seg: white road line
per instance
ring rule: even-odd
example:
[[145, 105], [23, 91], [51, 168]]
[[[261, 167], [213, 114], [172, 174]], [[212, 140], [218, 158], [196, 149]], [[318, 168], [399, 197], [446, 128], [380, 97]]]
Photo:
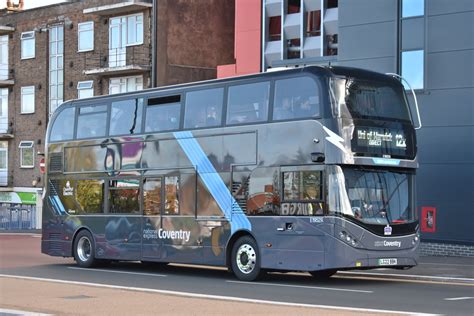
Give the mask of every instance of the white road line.
[[434, 280], [455, 281], [461, 281], [474, 282], [474, 279], [470, 278], [447, 277], [436, 276], [420, 275], [395, 274], [385, 273], [365, 272], [359, 271], [355, 272], [345, 271], [338, 271], [337, 275], [343, 276], [344, 274], [349, 275], [380, 276], [384, 276], [399, 277], [408, 278], [429, 279]]
[[0, 308], [0, 315], [9, 314], [21, 316], [49, 316], [52, 314], [48, 314], [33, 312], [23, 311], [19, 310], [5, 309]]
[[0, 236], [26, 236], [37, 237], [41, 237], [41, 234], [33, 233], [10, 233], [2, 232], [1, 231]]
[[304, 288], [309, 289], [326, 290], [337, 291], [356, 292], [361, 293], [374, 293], [373, 291], [361, 290], [348, 289], [340, 288], [322, 287], [310, 286], [290, 285], [288, 284], [268, 283], [264, 282], [250, 282], [240, 281], [226, 280], [226, 282], [231, 283], [233, 283], [246, 284], [251, 286], [254, 285], [270, 286], [283, 287]]
[[152, 289], [111, 285], [96, 283], [92, 283], [75, 281], [41, 278], [20, 276], [0, 274], [0, 277], [49, 282], [51, 282], [84, 286], [90, 286], [102, 288], [117, 289], [126, 290], [149, 293], [154, 293], [184, 297], [189, 297], [205, 299], [210, 299], [248, 303], [253, 303], [274, 305], [296, 307], [317, 308], [333, 310], [353, 311], [364, 312], [391, 314], [397, 313], [403, 315], [409, 315], [432, 316], [439, 315], [437, 314], [432, 314], [411, 312], [390, 310], [374, 309], [370, 309], [350, 307], [324, 305], [306, 304], [265, 300], [252, 299], [236, 297], [215, 295], [211, 295], [194, 293], [177, 291], [163, 290]]
[[474, 264], [457, 264], [441, 263], [435, 263], [428, 262], [424, 263], [418, 263], [418, 265], [428, 265], [445, 266], [460, 266], [473, 267], [474, 265]]
[[116, 270], [100, 269], [92, 269], [76, 267], [67, 267], [68, 269], [83, 270], [93, 272], [97, 272], [116, 273], [121, 274], [140, 275], [145, 276], [162, 277], [166, 277], [167, 275], [162, 274], [146, 273], [132, 272]]
[[446, 298], [443, 300], [450, 301], [454, 301], [465, 300], [474, 299], [474, 297], [457, 297], [453, 298]]

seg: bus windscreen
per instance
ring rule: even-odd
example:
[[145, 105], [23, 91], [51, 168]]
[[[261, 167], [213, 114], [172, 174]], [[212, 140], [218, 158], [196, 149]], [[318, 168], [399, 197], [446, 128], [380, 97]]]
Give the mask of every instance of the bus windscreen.
[[355, 119], [388, 120], [410, 122], [410, 116], [406, 100], [403, 93], [403, 89], [402, 85], [398, 85], [387, 82], [374, 82], [349, 78], [346, 80], [345, 89], [345, 103], [348, 111], [342, 111], [342, 116], [349, 116]]

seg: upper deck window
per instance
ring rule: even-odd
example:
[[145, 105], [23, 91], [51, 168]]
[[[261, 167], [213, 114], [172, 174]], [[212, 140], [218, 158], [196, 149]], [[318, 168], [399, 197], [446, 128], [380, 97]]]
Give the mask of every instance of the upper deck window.
[[315, 80], [309, 77], [299, 77], [295, 78], [277, 80], [275, 84], [275, 99], [273, 115], [273, 120], [281, 120], [316, 117], [320, 115], [319, 92], [319, 88]]
[[179, 129], [181, 108], [180, 97], [179, 95], [175, 96], [169, 96], [157, 98], [148, 99], [148, 105], [146, 109], [145, 132], [157, 132], [162, 131], [175, 130]]
[[143, 103], [143, 99], [132, 99], [130, 100], [125, 100], [113, 102], [111, 108], [111, 117], [110, 122], [109, 135], [119, 135], [136, 134], [141, 132], [142, 115]]
[[63, 110], [58, 115], [54, 121], [51, 132], [50, 137], [50, 141], [58, 141], [69, 140], [73, 138], [74, 126], [75, 120], [75, 107], [71, 107]]
[[97, 105], [95, 106], [89, 106], [79, 107], [79, 113], [77, 123], [77, 138], [104, 137], [106, 133], [107, 111], [107, 105]]
[[257, 83], [253, 83], [229, 87], [227, 115], [227, 124], [231, 125], [238, 124], [266, 121], [268, 117], [268, 110], [270, 86], [270, 82], [261, 82]]
[[185, 123], [184, 124], [184, 128], [195, 128], [219, 126], [221, 125], [222, 109], [224, 89], [222, 88], [218, 88], [214, 89], [211, 89], [186, 93]]

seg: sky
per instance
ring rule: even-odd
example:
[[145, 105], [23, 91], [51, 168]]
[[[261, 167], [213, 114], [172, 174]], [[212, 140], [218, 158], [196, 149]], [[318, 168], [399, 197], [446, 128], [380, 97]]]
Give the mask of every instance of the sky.
[[[25, 8], [25, 9], [29, 9], [41, 6], [44, 6], [52, 4], [61, 2], [65, 2], [65, 0], [24, 0]], [[0, 9], [6, 7], [6, 4], [7, 0], [0, 0]], [[17, 3], [20, 1], [18, 0], [11, 0], [15, 3]]]

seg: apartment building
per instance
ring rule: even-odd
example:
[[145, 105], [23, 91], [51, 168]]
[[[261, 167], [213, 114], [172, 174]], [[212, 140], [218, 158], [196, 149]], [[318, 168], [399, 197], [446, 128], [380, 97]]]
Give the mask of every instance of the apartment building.
[[5, 226], [0, 221], [0, 228], [22, 228], [26, 221], [28, 227], [40, 227], [41, 193], [44, 185], [39, 165], [44, 153], [44, 138], [49, 117], [62, 102], [73, 99], [139, 90], [155, 86], [215, 78], [217, 65], [232, 61], [233, 25], [233, 1], [223, 1], [215, 5], [215, 11], [209, 10], [212, 0], [196, 1], [157, 1], [155, 8], [152, 1], [72, 0], [63, 3], [26, 10], [22, 8], [23, 1], [16, 5], [9, 1], [7, 9], [0, 10], [0, 210]]

